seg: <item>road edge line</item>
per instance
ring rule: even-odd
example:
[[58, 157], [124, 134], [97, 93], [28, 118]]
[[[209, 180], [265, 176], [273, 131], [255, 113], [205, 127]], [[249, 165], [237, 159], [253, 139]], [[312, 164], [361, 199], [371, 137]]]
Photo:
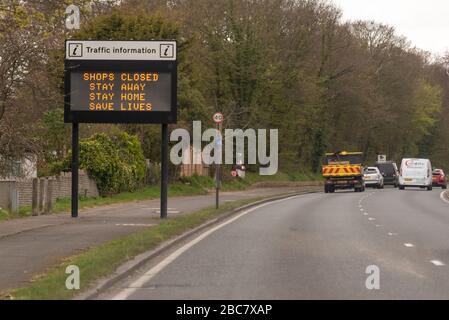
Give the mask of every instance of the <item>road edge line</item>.
[[92, 300], [96, 298], [102, 293], [124, 279], [150, 261], [176, 246], [182, 242], [198, 233], [200, 233], [216, 224], [218, 224], [245, 210], [250, 209], [259, 205], [275, 201], [303, 195], [317, 193], [321, 191], [302, 191], [285, 194], [256, 201], [231, 210], [222, 214], [218, 217], [206, 222], [201, 225], [190, 230], [174, 238], [163, 243], [154, 249], [136, 256], [134, 258], [118, 267], [113, 273], [105, 278], [99, 280], [89, 289], [84, 293], [76, 296], [71, 300]]
[[448, 203], [449, 205], [449, 191], [447, 190], [445, 190], [441, 192], [440, 195], [440, 199], [446, 203]]

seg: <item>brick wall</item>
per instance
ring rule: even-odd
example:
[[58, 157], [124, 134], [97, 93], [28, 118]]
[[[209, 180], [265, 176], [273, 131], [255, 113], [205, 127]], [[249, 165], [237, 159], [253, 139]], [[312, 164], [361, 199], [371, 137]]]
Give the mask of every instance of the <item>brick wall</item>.
[[[43, 179], [53, 179], [53, 192], [52, 196], [53, 202], [60, 198], [66, 198], [71, 197], [71, 173], [62, 173], [59, 175], [54, 177], [40, 178]], [[95, 182], [83, 171], [79, 170], [79, 196], [98, 197], [99, 195], [98, 189]], [[32, 204], [32, 179], [28, 179], [24, 180], [18, 179], [20, 180], [16, 180], [17, 185], [19, 206], [26, 206]], [[38, 195], [40, 191], [39, 189], [41, 184], [38, 182]]]

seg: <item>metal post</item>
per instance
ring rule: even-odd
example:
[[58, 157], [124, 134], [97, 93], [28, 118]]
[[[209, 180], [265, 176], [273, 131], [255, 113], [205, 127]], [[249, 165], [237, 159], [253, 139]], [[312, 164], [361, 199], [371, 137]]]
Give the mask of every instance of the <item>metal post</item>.
[[219, 166], [220, 165], [216, 164], [216, 209], [220, 208], [219, 207]]
[[168, 124], [162, 124], [162, 133], [161, 156], [161, 197], [160, 214], [160, 218], [163, 219], [167, 218], [167, 214], [168, 182]]
[[[220, 208], [219, 207], [219, 198], [220, 180], [220, 165], [217, 161], [216, 166], [216, 178], [215, 176], [216, 184], [216, 209]], [[221, 127], [220, 123], [217, 123], [217, 130], [218, 138], [221, 139]], [[221, 144], [215, 147], [221, 148]], [[222, 141], [219, 142], [222, 143]]]
[[72, 125], [72, 181], [71, 204], [71, 214], [72, 218], [78, 217], [78, 169], [79, 165], [78, 161], [79, 153], [78, 147], [79, 135], [79, 124], [74, 122]]

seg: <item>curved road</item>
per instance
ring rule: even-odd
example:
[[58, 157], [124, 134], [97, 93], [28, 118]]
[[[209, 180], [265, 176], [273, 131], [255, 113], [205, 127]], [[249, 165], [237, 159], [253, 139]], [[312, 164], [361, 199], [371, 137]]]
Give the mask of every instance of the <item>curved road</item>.
[[[441, 188], [430, 192], [417, 189], [400, 190], [388, 188], [383, 190], [368, 189], [366, 193], [340, 192], [333, 194], [309, 194], [265, 205], [230, 222], [193, 243], [188, 243], [167, 258], [163, 257], [130, 279], [99, 298], [130, 299], [449, 299], [449, 204], [440, 199]], [[378, 266], [380, 274], [380, 290], [368, 290], [365, 285], [367, 277], [366, 268], [372, 265]]]

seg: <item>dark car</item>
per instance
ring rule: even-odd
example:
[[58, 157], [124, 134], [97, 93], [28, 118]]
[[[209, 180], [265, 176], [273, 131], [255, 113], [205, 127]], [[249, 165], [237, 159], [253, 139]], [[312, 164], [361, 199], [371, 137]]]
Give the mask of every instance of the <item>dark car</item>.
[[433, 186], [442, 187], [442, 189], [447, 189], [447, 178], [443, 170], [441, 169], [435, 169], [432, 173], [432, 184]]
[[376, 163], [376, 165], [375, 165], [379, 170], [384, 178], [384, 185], [393, 185], [394, 187], [398, 187], [399, 183], [398, 181], [399, 177], [399, 172], [397, 166], [395, 162], [390, 161], [388, 162]]

